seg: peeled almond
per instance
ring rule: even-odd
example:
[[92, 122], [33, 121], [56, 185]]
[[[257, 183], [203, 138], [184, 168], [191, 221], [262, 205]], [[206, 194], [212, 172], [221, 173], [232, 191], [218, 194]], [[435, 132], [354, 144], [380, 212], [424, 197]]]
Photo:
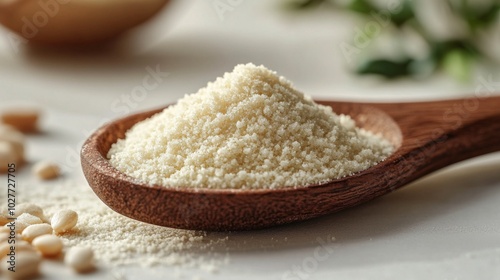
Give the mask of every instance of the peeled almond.
[[75, 211], [69, 210], [62, 210], [56, 213], [55, 213], [51, 220], [51, 225], [55, 232], [58, 233], [63, 233], [68, 231], [72, 229], [77, 223], [78, 219], [78, 215]]
[[37, 237], [40, 236], [47, 234], [52, 234], [53, 230], [51, 226], [48, 224], [42, 223], [44, 224], [37, 224], [31, 225], [25, 228], [22, 233], [22, 238], [27, 241], [30, 242]]
[[79, 273], [83, 273], [94, 269], [93, 256], [93, 252], [90, 248], [86, 247], [72, 247], [66, 252], [64, 261], [66, 265], [70, 267]]
[[17, 156], [17, 160], [24, 161], [25, 151], [25, 135], [20, 132], [8, 126], [2, 126], [4, 125], [0, 126], [0, 142], [7, 142], [11, 144], [14, 151]]
[[62, 240], [57, 236], [50, 234], [46, 234], [37, 237], [33, 239], [32, 244], [44, 257], [54, 257], [58, 255], [62, 252], [63, 244]]
[[14, 147], [11, 143], [4, 141], [0, 141], [0, 173], [7, 173], [9, 169], [15, 170], [20, 163], [21, 163], [20, 158], [16, 151]]
[[11, 126], [24, 133], [32, 133], [38, 131], [38, 124], [39, 114], [38, 110], [25, 108], [18, 109], [13, 109], [2, 112], [1, 117], [2, 122], [7, 125]]
[[0, 267], [4, 275], [8, 275], [11, 279], [29, 279], [38, 275], [39, 273], [39, 269], [41, 261], [41, 257], [35, 252], [24, 251], [16, 254], [16, 266], [15, 273], [9, 270], [10, 265], [8, 261], [8, 256], [3, 258], [1, 261]]

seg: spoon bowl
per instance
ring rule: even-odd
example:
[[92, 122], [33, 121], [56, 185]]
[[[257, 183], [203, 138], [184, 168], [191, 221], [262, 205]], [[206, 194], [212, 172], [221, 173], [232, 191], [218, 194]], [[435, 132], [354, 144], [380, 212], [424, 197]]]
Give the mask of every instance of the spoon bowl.
[[316, 101], [321, 104], [331, 106], [336, 113], [350, 115], [356, 122], [357, 126], [381, 135], [394, 145], [396, 151], [384, 161], [368, 169], [344, 178], [333, 180], [325, 184], [275, 189], [245, 190], [172, 188], [141, 183], [112, 167], [106, 156], [112, 144], [125, 136], [125, 132], [135, 124], [161, 111], [161, 109], [135, 114], [106, 124], [89, 137], [82, 147], [81, 158], [83, 170], [89, 184], [99, 198], [113, 210], [131, 218], [156, 225], [187, 229], [224, 231], [257, 229], [309, 219], [354, 206], [388, 193], [435, 170], [462, 160], [487, 153], [500, 150], [500, 97], [490, 97], [431, 102], [382, 104]]

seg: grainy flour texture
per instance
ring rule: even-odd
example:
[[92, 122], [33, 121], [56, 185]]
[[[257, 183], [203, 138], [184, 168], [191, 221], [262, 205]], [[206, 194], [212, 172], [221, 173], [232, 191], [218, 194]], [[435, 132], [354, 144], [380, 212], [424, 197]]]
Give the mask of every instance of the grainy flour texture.
[[[36, 204], [42, 207], [46, 216], [50, 219], [58, 210], [75, 210], [78, 214], [78, 222], [73, 230], [60, 235], [66, 248], [77, 246], [90, 247], [93, 251], [98, 264], [107, 267], [128, 265], [149, 266], [159, 265], [182, 266], [201, 268], [216, 268], [224, 264], [227, 256], [220, 256], [207, 253], [211, 247], [224, 241], [224, 240], [206, 238], [205, 232], [174, 229], [147, 224], [123, 216], [113, 211], [98, 199], [89, 187], [85, 184], [69, 180], [64, 182], [51, 183], [51, 185], [42, 186], [38, 183], [24, 183], [23, 192], [19, 193], [20, 202], [27, 202]], [[6, 209], [4, 204], [1, 209]]]
[[137, 124], [126, 133], [126, 137], [113, 145], [108, 154], [111, 164], [119, 170], [142, 182], [170, 187], [241, 189], [275, 188], [305, 186], [343, 177], [368, 168], [383, 160], [391, 153], [393, 148], [386, 140], [356, 127], [354, 121], [348, 116], [335, 114], [330, 107], [319, 105], [293, 87], [291, 82], [262, 66], [248, 64], [235, 66], [233, 72], [225, 74], [197, 92], [186, 96], [173, 105], [152, 117]]

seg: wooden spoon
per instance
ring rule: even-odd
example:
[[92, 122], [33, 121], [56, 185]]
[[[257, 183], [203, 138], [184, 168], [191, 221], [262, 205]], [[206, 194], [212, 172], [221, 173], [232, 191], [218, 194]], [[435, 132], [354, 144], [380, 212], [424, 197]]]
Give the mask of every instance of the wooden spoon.
[[106, 157], [111, 145], [124, 136], [125, 132], [135, 124], [160, 111], [156, 110], [133, 115], [114, 121], [98, 129], [83, 145], [81, 156], [83, 171], [91, 187], [104, 203], [117, 212], [134, 219], [157, 225], [179, 228], [203, 230], [243, 230], [263, 228], [313, 218], [360, 204], [390, 192], [433, 171], [465, 159], [500, 150], [500, 97], [489, 97], [418, 103], [374, 104], [321, 101], [317, 102], [332, 107], [335, 112], [351, 115], [360, 127], [381, 134], [395, 145], [396, 150], [389, 158], [375, 166], [346, 178], [338, 179], [325, 184], [274, 190], [179, 189], [141, 184], [112, 167]]

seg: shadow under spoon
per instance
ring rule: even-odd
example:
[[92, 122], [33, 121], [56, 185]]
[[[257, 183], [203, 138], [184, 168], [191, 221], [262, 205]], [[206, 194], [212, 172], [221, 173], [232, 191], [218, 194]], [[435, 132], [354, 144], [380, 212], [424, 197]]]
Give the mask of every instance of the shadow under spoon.
[[321, 104], [331, 106], [336, 113], [350, 115], [360, 127], [382, 135], [396, 147], [394, 153], [385, 160], [377, 165], [348, 177], [334, 180], [324, 184], [272, 190], [182, 189], [143, 184], [112, 167], [106, 157], [111, 145], [125, 136], [125, 132], [135, 124], [161, 111], [161, 109], [135, 114], [106, 124], [89, 137], [83, 146], [81, 153], [82, 168], [89, 184], [99, 198], [113, 210], [130, 218], [157, 225], [185, 229], [226, 231], [264, 228], [317, 217], [363, 203], [392, 191], [443, 167], [466, 159], [500, 150], [500, 97], [488, 97], [429, 102], [405, 103], [357, 103], [326, 101], [316, 101]]

